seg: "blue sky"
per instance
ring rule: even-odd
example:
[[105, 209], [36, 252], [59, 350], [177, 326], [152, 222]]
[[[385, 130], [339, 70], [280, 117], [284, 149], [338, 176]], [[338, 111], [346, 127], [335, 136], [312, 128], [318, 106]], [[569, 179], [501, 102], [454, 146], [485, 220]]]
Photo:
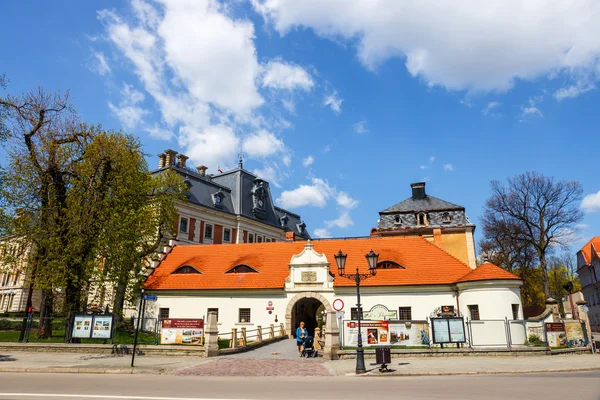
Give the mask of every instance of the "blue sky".
[[158, 154], [169, 147], [190, 156], [191, 165], [207, 164], [210, 174], [236, 165], [238, 151], [243, 150], [246, 168], [271, 181], [273, 195], [279, 204], [301, 214], [314, 236], [363, 236], [377, 224], [378, 212], [410, 196], [410, 182], [426, 180], [428, 194], [465, 206], [470, 219], [477, 224], [492, 180], [531, 171], [584, 184], [586, 217], [578, 229], [577, 249], [592, 236], [600, 234], [600, 186], [596, 151], [600, 146], [600, 92], [596, 88], [600, 75], [600, 6], [595, 0], [574, 4], [507, 1], [428, 2], [313, 0], [158, 1], [94, 2], [4, 2], [2, 8], [0, 72], [7, 72], [10, 93], [18, 93], [39, 85], [51, 90], [70, 90], [72, 101], [84, 119], [140, 136], [154, 168]]

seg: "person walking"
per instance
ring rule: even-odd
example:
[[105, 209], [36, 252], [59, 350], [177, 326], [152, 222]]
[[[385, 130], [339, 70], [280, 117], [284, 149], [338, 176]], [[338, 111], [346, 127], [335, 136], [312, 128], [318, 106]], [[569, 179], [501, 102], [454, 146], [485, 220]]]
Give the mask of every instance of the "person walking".
[[301, 358], [302, 352], [304, 349], [304, 339], [308, 336], [307, 331], [305, 327], [305, 323], [304, 322], [300, 322], [299, 326], [296, 331], [296, 338], [298, 350], [298, 354]]

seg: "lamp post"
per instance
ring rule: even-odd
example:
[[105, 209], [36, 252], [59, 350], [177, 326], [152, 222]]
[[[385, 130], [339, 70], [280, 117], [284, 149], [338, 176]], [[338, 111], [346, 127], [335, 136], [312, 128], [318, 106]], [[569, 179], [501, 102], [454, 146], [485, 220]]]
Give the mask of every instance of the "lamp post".
[[338, 275], [355, 281], [357, 293], [358, 327], [358, 336], [356, 364], [356, 374], [362, 374], [366, 372], [364, 360], [364, 350], [362, 344], [361, 324], [362, 312], [360, 297], [360, 286], [361, 280], [364, 280], [375, 275], [379, 255], [372, 250], [364, 256], [367, 258], [369, 274], [361, 274], [357, 265], [356, 269], [356, 273], [345, 273], [345, 267], [347, 255], [340, 250], [337, 254], [334, 255], [338, 268]]

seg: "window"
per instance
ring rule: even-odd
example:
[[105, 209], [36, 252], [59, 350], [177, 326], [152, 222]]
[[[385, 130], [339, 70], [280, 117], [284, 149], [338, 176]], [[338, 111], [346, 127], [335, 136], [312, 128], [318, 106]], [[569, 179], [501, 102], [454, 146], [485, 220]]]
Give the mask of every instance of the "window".
[[229, 270], [225, 272], [226, 274], [237, 273], [258, 273], [258, 271], [248, 265], [244, 264], [240, 264], [235, 266]]
[[404, 269], [404, 267], [393, 261], [388, 260], [384, 260], [377, 263], [377, 269]]
[[398, 319], [401, 320], [412, 320], [412, 316], [411, 307], [399, 307], [399, 312]]
[[239, 323], [250, 323], [251, 321], [251, 312], [250, 308], [240, 308], [239, 311]]
[[179, 229], [180, 233], [188, 233], [188, 218], [185, 217], [181, 217], [180, 220]]
[[472, 320], [480, 320], [480, 317], [478, 305], [468, 305], [469, 313], [470, 311], [470, 316]]
[[173, 273], [174, 274], [201, 274], [202, 272], [192, 266], [188, 265], [186, 265], [176, 269]]
[[169, 308], [160, 308], [159, 311], [159, 318], [162, 319], [168, 319], [169, 317]]
[[207, 319], [208, 317], [208, 313], [213, 312], [217, 313], [216, 314], [217, 323], [219, 319], [219, 313], [218, 308], [208, 308], [207, 311]]
[[248, 243], [254, 243], [254, 235], [253, 233], [249, 233], [248, 236]]
[[213, 225], [209, 224], [206, 224], [205, 227], [204, 238], [207, 239], [213, 239]]
[[271, 242], [271, 239], [269, 238], [265, 238], [265, 242], [267, 243]]
[[228, 228], [224, 228], [223, 233], [223, 241], [226, 242], [231, 242], [231, 230]]
[[445, 223], [450, 223], [452, 219], [452, 218], [448, 212], [444, 212], [442, 216], [442, 222]]
[[263, 241], [263, 237], [261, 236], [257, 236], [257, 243], [262, 243]]
[[512, 310], [513, 320], [518, 320], [519, 318], [519, 304], [512, 304]]
[[398, 215], [396, 215], [394, 219], [395, 224], [401, 224], [402, 222], [402, 220], [400, 216]]
[[356, 307], [352, 307], [351, 310], [351, 320], [357, 320], [358, 318], [358, 308]]
[[15, 286], [17, 284], [20, 277], [20, 272], [17, 272], [15, 275], [13, 282], [13, 286]]
[[417, 214], [417, 225], [422, 225], [424, 226], [428, 225], [427, 217], [426, 213], [422, 212]]

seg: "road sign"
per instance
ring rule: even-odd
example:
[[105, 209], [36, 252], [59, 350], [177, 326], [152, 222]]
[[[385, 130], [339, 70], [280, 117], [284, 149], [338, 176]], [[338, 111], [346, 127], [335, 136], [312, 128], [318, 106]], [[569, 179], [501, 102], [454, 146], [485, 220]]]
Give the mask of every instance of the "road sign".
[[341, 311], [344, 307], [344, 303], [341, 299], [337, 299], [333, 301], [333, 309], [336, 311]]
[[157, 296], [155, 295], [144, 295], [144, 300], [149, 301], [157, 301]]

